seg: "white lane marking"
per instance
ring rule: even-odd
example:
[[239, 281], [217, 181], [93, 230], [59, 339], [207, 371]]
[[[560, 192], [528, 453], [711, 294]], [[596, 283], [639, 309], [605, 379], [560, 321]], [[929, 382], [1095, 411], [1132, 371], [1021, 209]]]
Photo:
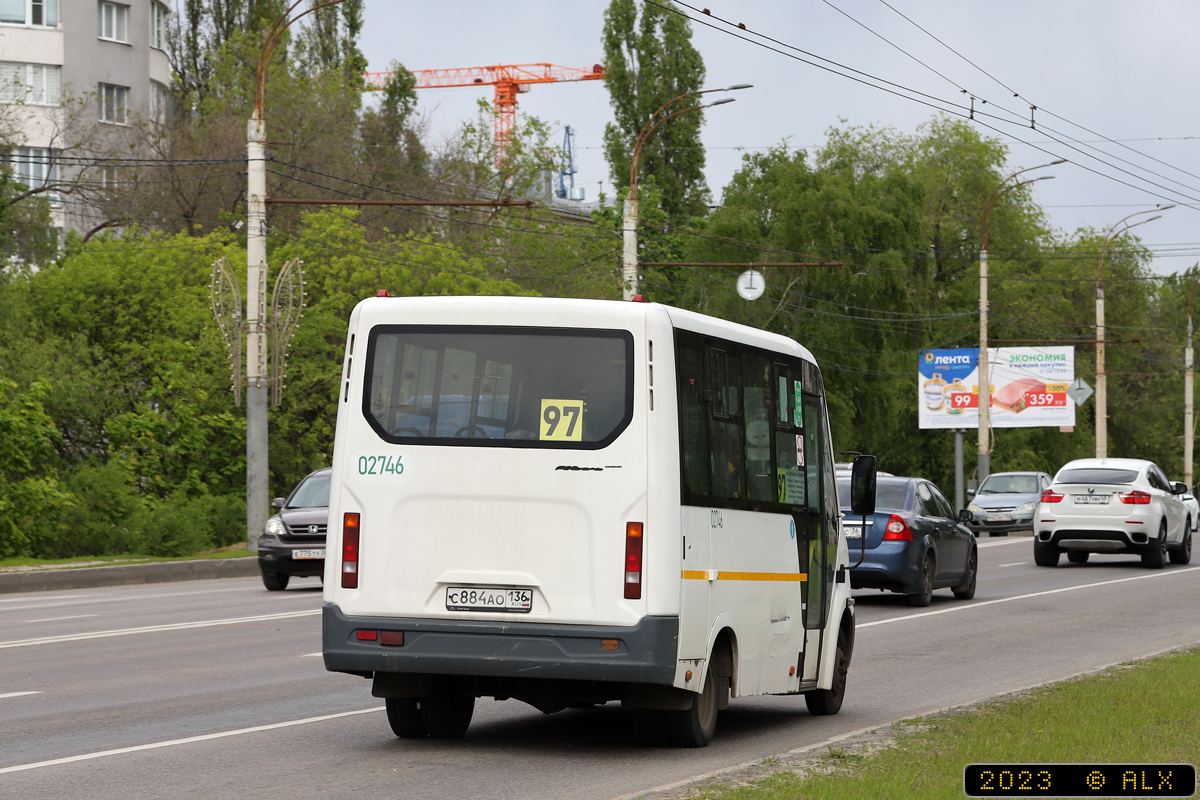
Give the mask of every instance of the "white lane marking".
[[[80, 595], [60, 596], [40, 598], [44, 600], [63, 600], [93, 597], [95, 595], [85, 594]], [[0, 599], [0, 603], [27, 602], [31, 599], [27, 595], [18, 597]]]
[[[229, 589], [171, 593], [112, 595], [104, 597], [93, 595], [79, 595], [80, 598], [91, 597], [99, 597], [82, 605], [93, 606], [103, 603], [136, 602], [142, 600], [154, 600], [166, 598], [218, 593], [229, 593], [233, 592], [261, 594], [266, 592], [262, 588], [257, 591], [243, 588], [236, 590]], [[75, 598], [46, 598], [50, 600], [58, 600], [63, 602], [43, 603], [28, 606], [0, 608], [2, 612], [37, 610], [65, 606], [80, 605]], [[295, 593], [286, 593], [281, 596], [277, 593], [271, 600], [294, 599], [320, 599], [321, 595], [316, 593], [299, 592]], [[17, 602], [13, 599], [0, 602]], [[31, 598], [20, 598], [28, 602]]]
[[1009, 538], [1005, 541], [999, 542], [989, 542], [976, 545], [981, 548], [987, 548], [1003, 546], [1015, 544], [1028, 544], [1032, 542], [1032, 537], [1025, 537], [1023, 538]]
[[84, 754], [45, 761], [0, 768], [0, 774], [22, 771], [122, 754], [205, 741], [239, 735], [266, 731], [374, 712], [383, 711], [383, 706], [371, 708], [253, 727], [146, 744]]
[[75, 619], [95, 617], [100, 616], [95, 614], [86, 614], [82, 615], [77, 615], [64, 617], [29, 620], [23, 621], [27, 624], [45, 622], [69, 620]]
[[37, 691], [26, 691], [22, 692], [15, 692], [0, 694], [0, 699], [23, 696], [40, 694], [43, 692]]
[[907, 615], [866, 623], [856, 623], [856, 629], [954, 612], [980, 608], [991, 605], [1042, 596], [1139, 580], [1174, 576], [1198, 571], [1200, 567], [1187, 568], [1125, 578], [1072, 586], [964, 605], [957, 605], [953, 607], [934, 611]]
[[155, 632], [191, 629], [263, 621], [270, 621], [321, 614], [321, 609], [312, 610], [247, 617], [210, 620], [104, 631], [31, 639], [0, 642], [0, 649], [103, 638]]
[[311, 653], [302, 655], [301, 657], [322, 657], [324, 653], [320, 652], [315, 652], [317, 653]]
[[1023, 565], [1028, 562], [1014, 562], [1012, 563], [999, 565], [998, 568], [1010, 567]]

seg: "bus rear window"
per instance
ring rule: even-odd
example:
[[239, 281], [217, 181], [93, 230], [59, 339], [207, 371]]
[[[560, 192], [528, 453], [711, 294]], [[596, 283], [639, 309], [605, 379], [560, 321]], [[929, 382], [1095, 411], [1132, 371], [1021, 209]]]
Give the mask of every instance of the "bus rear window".
[[393, 443], [594, 449], [607, 445], [627, 426], [632, 414], [632, 336], [626, 331], [495, 327], [380, 326], [372, 330], [367, 355], [367, 384], [363, 400], [364, 415], [382, 439]]

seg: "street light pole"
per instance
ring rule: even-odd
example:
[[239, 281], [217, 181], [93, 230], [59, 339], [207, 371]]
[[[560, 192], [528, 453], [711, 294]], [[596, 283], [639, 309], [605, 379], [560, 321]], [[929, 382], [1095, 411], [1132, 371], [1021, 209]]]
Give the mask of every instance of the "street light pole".
[[291, 16], [304, 0], [293, 0], [268, 33], [261, 49], [257, 67], [255, 107], [247, 126], [247, 216], [246, 395], [246, 500], [247, 548], [256, 553], [259, 536], [265, 525], [270, 510], [268, 412], [270, 389], [267, 362], [266, 282], [268, 269], [266, 251], [266, 130], [264, 108], [268, 63], [273, 52], [288, 27], [305, 16], [321, 9], [342, 3], [346, 0], [329, 0]]
[[1189, 297], [1186, 334], [1187, 338], [1185, 352], [1185, 419], [1184, 442], [1184, 482], [1189, 487], [1189, 491], [1193, 491], [1194, 423], [1194, 406], [1193, 383], [1194, 370], [1193, 327], [1192, 307], [1196, 286], [1200, 279], [1196, 279], [1193, 284]]
[[988, 238], [990, 214], [996, 202], [1002, 196], [1015, 189], [1040, 180], [1051, 179], [1055, 176], [1043, 176], [1010, 184], [1014, 178], [1029, 171], [1065, 163], [1067, 159], [1060, 159], [1049, 163], [1020, 170], [1005, 177], [991, 195], [985, 208], [982, 230], [980, 258], [980, 340], [978, 362], [979, 370], [977, 460], [976, 479], [979, 484], [990, 475], [990, 425], [991, 379], [988, 344]]
[[1159, 215], [1131, 224], [1126, 224], [1129, 219], [1144, 214], [1167, 210], [1175, 206], [1169, 205], [1158, 208], [1145, 210], [1128, 215], [1113, 225], [1102, 242], [1099, 258], [1098, 279], [1096, 289], [1096, 384], [1095, 457], [1099, 459], [1107, 458], [1107, 395], [1105, 354], [1105, 297], [1103, 271], [1105, 255], [1109, 245], [1115, 238], [1138, 226], [1159, 219]]
[[637, 241], [638, 207], [637, 187], [639, 158], [647, 138], [663, 124], [672, 118], [682, 114], [732, 102], [736, 98], [724, 98], [711, 103], [689, 106], [661, 117], [658, 116], [676, 102], [686, 98], [716, 92], [731, 91], [752, 88], [748, 83], [723, 88], [703, 90], [682, 94], [673, 98], [653, 112], [636, 137], [631, 158], [631, 174], [628, 193], [624, 201], [623, 212], [623, 264], [622, 275], [623, 299], [630, 302], [639, 292]]

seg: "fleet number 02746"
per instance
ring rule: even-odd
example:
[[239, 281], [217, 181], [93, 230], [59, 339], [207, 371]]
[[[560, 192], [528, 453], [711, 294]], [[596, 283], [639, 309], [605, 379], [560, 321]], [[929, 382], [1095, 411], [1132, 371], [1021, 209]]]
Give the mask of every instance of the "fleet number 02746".
[[357, 470], [359, 475], [401, 475], [404, 471], [401, 455], [389, 455], [387, 456], [359, 456], [357, 460]]

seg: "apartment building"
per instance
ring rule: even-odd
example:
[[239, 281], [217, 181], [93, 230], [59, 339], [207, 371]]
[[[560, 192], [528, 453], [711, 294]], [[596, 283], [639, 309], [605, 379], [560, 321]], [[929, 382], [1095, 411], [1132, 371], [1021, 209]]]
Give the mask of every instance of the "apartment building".
[[[29, 187], [46, 186], [78, 174], [84, 159], [97, 154], [103, 141], [116, 141], [126, 129], [149, 120], [165, 120], [171, 70], [165, 50], [169, 5], [155, 0], [0, 0], [0, 133], [10, 146], [7, 158], [15, 174]], [[53, 196], [55, 220], [59, 227], [86, 227], [89, 210], [69, 197]], [[103, 180], [105, 171], [92, 169]]]

